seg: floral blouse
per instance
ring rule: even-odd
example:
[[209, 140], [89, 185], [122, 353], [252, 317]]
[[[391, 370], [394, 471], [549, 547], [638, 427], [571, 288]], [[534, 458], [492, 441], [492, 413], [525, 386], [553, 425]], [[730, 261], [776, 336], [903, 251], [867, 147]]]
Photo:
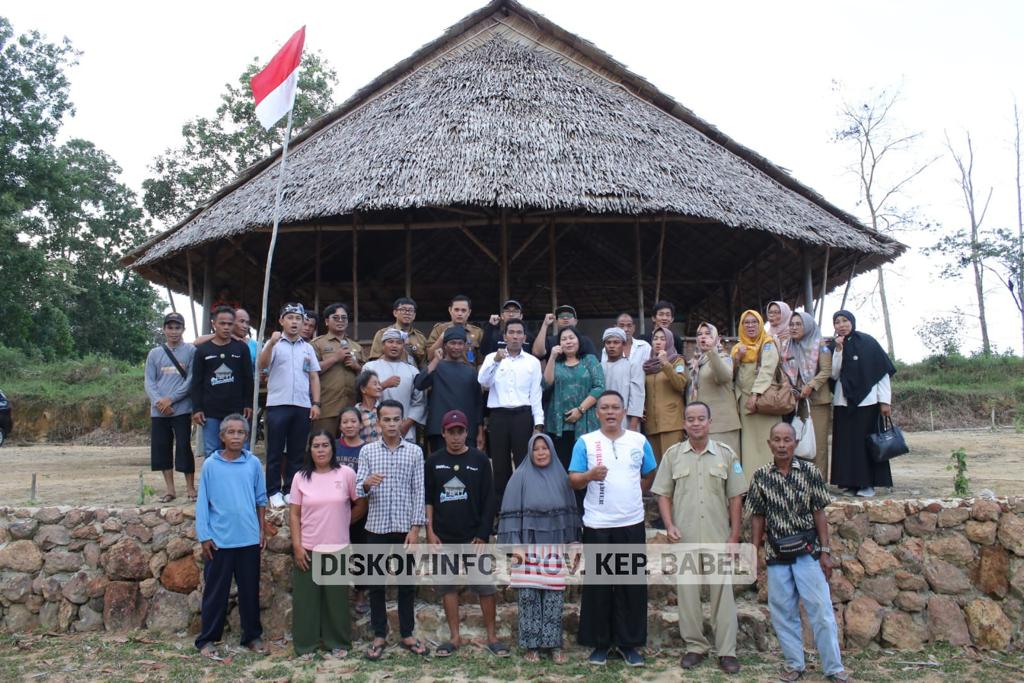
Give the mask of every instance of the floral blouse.
[[569, 366], [563, 362], [556, 362], [554, 366], [554, 385], [545, 384], [545, 389], [551, 387], [550, 397], [545, 409], [545, 428], [548, 433], [558, 435], [566, 431], [574, 431], [577, 436], [600, 429], [595, 407], [589, 408], [575, 424], [565, 422], [565, 413], [581, 404], [588, 395], [597, 399], [605, 389], [605, 382], [603, 370], [596, 356], [588, 354], [581, 357], [580, 362], [574, 366]]

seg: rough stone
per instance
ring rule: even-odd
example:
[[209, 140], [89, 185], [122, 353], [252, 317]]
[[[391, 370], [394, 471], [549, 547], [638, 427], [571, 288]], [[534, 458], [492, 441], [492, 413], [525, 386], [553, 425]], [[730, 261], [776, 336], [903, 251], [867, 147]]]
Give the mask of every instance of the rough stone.
[[160, 576], [160, 581], [164, 587], [170, 591], [187, 594], [191, 592], [199, 585], [200, 577], [199, 569], [191, 554], [169, 562], [165, 567]]
[[33, 591], [33, 580], [31, 574], [21, 573], [5, 573], [0, 576], [0, 595], [6, 600], [12, 603], [19, 603], [24, 601]]
[[6, 608], [5, 613], [4, 622], [5, 630], [9, 633], [25, 633], [33, 630], [38, 626], [39, 622], [38, 616], [30, 610], [28, 606], [21, 604], [13, 604]]
[[971, 639], [966, 622], [960, 608], [954, 599], [946, 596], [935, 595], [928, 600], [927, 613], [927, 621], [932, 640], [937, 641], [944, 641], [957, 646], [971, 644]]
[[882, 624], [882, 641], [900, 650], [920, 650], [928, 640], [928, 631], [927, 627], [916, 622], [913, 617], [905, 612], [895, 610], [887, 613]]
[[35, 591], [36, 585], [33, 586], [34, 592], [48, 602], [55, 602], [61, 598], [62, 594], [62, 584], [60, 578], [56, 576], [50, 576], [44, 578], [40, 577], [38, 584], [38, 590]]
[[46, 525], [55, 524], [59, 522], [63, 518], [64, 514], [59, 508], [53, 507], [47, 507], [38, 509], [33, 516], [42, 524]]
[[859, 543], [871, 535], [871, 527], [867, 514], [858, 514], [839, 524], [838, 535], [843, 538], [854, 542]]
[[930, 558], [925, 563], [925, 577], [934, 592], [948, 594], [957, 594], [969, 591], [971, 587], [970, 581], [966, 573], [961, 569], [943, 560], [936, 558]]
[[1003, 547], [994, 545], [992, 546], [983, 546], [980, 551], [980, 559], [977, 572], [977, 587], [979, 591], [994, 597], [1002, 598], [1007, 595], [1009, 588], [1009, 556]]
[[899, 562], [894, 556], [871, 539], [865, 539], [860, 546], [857, 553], [857, 558], [863, 566], [867, 575], [872, 576], [887, 570], [895, 568], [899, 566]]
[[164, 520], [169, 524], [174, 525], [181, 523], [183, 520], [183, 515], [181, 509], [177, 508], [165, 508], [162, 512]]
[[867, 513], [869, 521], [873, 523], [887, 523], [892, 524], [902, 522], [906, 517], [905, 505], [902, 501], [896, 500], [884, 500], [874, 504], [869, 504], [867, 508]]
[[1024, 519], [1015, 514], [1007, 514], [1002, 516], [999, 524], [997, 537], [1004, 547], [1019, 556], [1024, 556]]
[[1000, 504], [995, 501], [983, 499], [976, 499], [971, 510], [971, 516], [974, 520], [981, 521], [989, 521], [998, 522], [1002, 511]]
[[58, 627], [58, 614], [60, 607], [59, 603], [55, 602], [48, 602], [41, 607], [38, 614], [39, 626], [46, 631], [57, 631]]
[[908, 591], [923, 591], [928, 589], [928, 584], [924, 577], [919, 574], [913, 573], [903, 570], [898, 570], [895, 574], [897, 585], [901, 590]]
[[171, 536], [171, 526], [163, 522], [152, 529], [152, 546], [154, 551], [160, 550], [164, 549]]
[[71, 538], [70, 533], [66, 527], [56, 524], [46, 524], [39, 527], [36, 534], [35, 539], [36, 544], [44, 551], [48, 551], [57, 546], [65, 546], [70, 542]]
[[863, 594], [874, 599], [882, 605], [891, 605], [899, 592], [897, 586], [895, 578], [890, 575], [867, 577], [861, 584], [860, 589]]
[[1021, 598], [1024, 598], [1024, 563], [1020, 563], [1017, 567], [1009, 581], [1011, 587], [1015, 595]]
[[95, 512], [91, 510], [76, 508], [67, 512], [63, 520], [63, 525], [69, 528], [73, 528], [83, 524], [91, 523], [95, 518]]
[[123, 538], [108, 549], [104, 557], [104, 566], [109, 576], [113, 579], [140, 580], [148, 577], [150, 573], [148, 558], [143, 550], [135, 540], [127, 538]]
[[267, 541], [267, 550], [273, 553], [291, 553], [292, 547], [290, 537], [282, 534], [278, 534]]
[[155, 527], [162, 523], [163, 520], [157, 511], [150, 511], [141, 516], [140, 520], [146, 527]]
[[939, 527], [948, 528], [957, 526], [965, 522], [970, 516], [970, 509], [958, 507], [956, 508], [944, 508], [939, 512], [937, 521]]
[[43, 564], [44, 558], [38, 547], [31, 540], [18, 540], [10, 543], [0, 549], [0, 569], [8, 569], [19, 572], [34, 573], [39, 571]]
[[897, 596], [894, 602], [896, 606], [905, 611], [910, 612], [919, 612], [925, 609], [927, 605], [927, 598], [924, 594], [914, 591], [901, 591]]
[[88, 596], [93, 599], [100, 598], [105, 594], [106, 588], [110, 581], [107, 577], [101, 574], [93, 577], [87, 582], [87, 588]]
[[921, 538], [911, 537], [906, 537], [899, 545], [894, 548], [893, 552], [897, 559], [903, 564], [906, 569], [919, 572], [923, 570], [925, 555], [925, 543]]
[[289, 555], [279, 554], [270, 554], [265, 557], [265, 564], [269, 571], [275, 583], [290, 590], [292, 585], [292, 573], [294, 565], [293, 557]]
[[62, 572], [72, 572], [77, 571], [82, 568], [85, 563], [82, 553], [61, 551], [53, 550], [45, 554], [43, 571], [48, 574], [52, 574]]
[[974, 551], [969, 541], [961, 534], [956, 531], [947, 536], [933, 539], [926, 542], [925, 546], [928, 554], [961, 566], [965, 566], [974, 560]]
[[991, 545], [995, 543], [996, 539], [998, 526], [996, 522], [992, 521], [984, 521], [968, 520], [965, 524], [965, 533], [968, 539], [973, 542], [982, 545]]
[[844, 560], [842, 564], [843, 575], [855, 586], [859, 586], [865, 575], [865, 571], [863, 565], [854, 558], [849, 560]]
[[169, 560], [175, 560], [181, 557], [192, 554], [193, 550], [193, 543], [186, 539], [179, 537], [173, 537], [168, 542], [165, 548], [165, 551]]
[[57, 630], [62, 633], [67, 633], [70, 629], [72, 624], [77, 617], [78, 609], [78, 605], [66, 600], [62, 600], [59, 604], [57, 616]]
[[101, 534], [99, 526], [95, 524], [86, 524], [73, 529], [71, 533], [72, 538], [78, 540], [94, 540], [99, 538]]
[[931, 512], [923, 511], [908, 517], [904, 520], [904, 528], [907, 533], [911, 535], [920, 537], [929, 535], [935, 531], [937, 524], [938, 514]]
[[845, 603], [852, 599], [855, 591], [853, 584], [846, 578], [842, 570], [835, 570], [829, 582], [831, 597], [833, 603]]
[[889, 545], [898, 541], [903, 536], [903, 531], [902, 527], [892, 524], [879, 523], [874, 525], [872, 532], [872, 536], [876, 543], [882, 546]]
[[72, 575], [60, 588], [60, 593], [64, 599], [75, 604], [84, 604], [90, 597], [88, 589], [88, 585], [90, 580], [89, 575], [83, 571], [79, 571]]
[[162, 590], [158, 590], [152, 601], [152, 606], [149, 611], [146, 622], [148, 629], [156, 633], [170, 634], [187, 630], [191, 616], [187, 595]]
[[845, 608], [845, 633], [847, 641], [862, 647], [866, 646], [875, 639], [879, 632], [885, 610], [872, 598], [865, 596], [858, 596], [849, 602]]
[[261, 612], [261, 622], [263, 626], [265, 639], [275, 640], [283, 638], [286, 632], [290, 630], [292, 621], [292, 598], [290, 594], [286, 593], [277, 597], [272, 608]]
[[967, 625], [975, 646], [1004, 652], [1009, 646], [1013, 631], [1013, 625], [996, 602], [988, 598], [977, 598], [969, 603], [965, 609]]
[[78, 619], [72, 625], [72, 630], [79, 633], [103, 630], [103, 616], [102, 612], [92, 609], [89, 605], [81, 605], [78, 611]]
[[137, 524], [129, 524], [125, 526], [125, 533], [139, 540], [144, 543], [149, 543], [152, 539], [152, 532], [150, 528], [142, 524], [135, 523]]
[[83, 556], [86, 563], [88, 566], [95, 568], [99, 566], [101, 555], [101, 549], [98, 543], [87, 543], [83, 548]]
[[150, 557], [149, 566], [150, 572], [154, 577], [159, 576], [161, 571], [167, 563], [168, 559], [166, 554], [163, 550], [156, 552]]
[[111, 532], [120, 532], [123, 527], [121, 520], [115, 517], [110, 517], [102, 522], [102, 527], [104, 531]]
[[159, 583], [157, 579], [153, 578], [148, 578], [139, 583], [140, 591], [143, 598], [148, 599], [152, 598], [156, 593], [159, 588]]
[[141, 628], [145, 622], [147, 604], [141, 596], [138, 583], [123, 581], [113, 581], [108, 584], [104, 596], [103, 619], [108, 631], [121, 631]]
[[38, 529], [39, 523], [37, 520], [29, 518], [18, 518], [8, 526], [8, 532], [13, 539], [18, 540], [31, 539]]

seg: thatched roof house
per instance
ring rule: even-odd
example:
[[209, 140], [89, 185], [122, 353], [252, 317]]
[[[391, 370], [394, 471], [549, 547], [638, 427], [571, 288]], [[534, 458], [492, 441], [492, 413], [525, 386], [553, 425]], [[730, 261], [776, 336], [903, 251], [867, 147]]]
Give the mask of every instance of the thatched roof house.
[[[362, 319], [387, 320], [392, 299], [408, 291], [420, 302], [420, 319], [442, 319], [449, 296], [460, 291], [475, 298], [477, 313], [491, 312], [506, 295], [522, 299], [530, 317], [539, 317], [557, 301], [574, 303], [581, 317], [604, 317], [652, 303], [656, 295], [675, 301], [682, 316], [726, 323], [739, 310], [780, 296], [798, 303], [846, 281], [854, 267], [859, 272], [898, 257], [905, 246], [868, 228], [753, 151], [742, 146], [589, 43], [512, 0], [494, 0], [385, 73], [295, 137], [289, 154], [271, 303], [294, 297], [309, 303], [356, 299]], [[278, 153], [249, 169], [176, 226], [130, 252], [125, 263], [156, 283], [187, 293], [190, 265], [195, 291], [231, 286], [242, 300], [258, 311], [279, 163]]]

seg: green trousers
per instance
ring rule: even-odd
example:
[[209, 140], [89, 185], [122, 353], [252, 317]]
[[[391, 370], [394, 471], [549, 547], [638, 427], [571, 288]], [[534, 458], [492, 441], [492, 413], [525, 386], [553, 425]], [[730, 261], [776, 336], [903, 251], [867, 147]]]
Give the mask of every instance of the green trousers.
[[299, 655], [315, 651], [322, 641], [324, 649], [349, 648], [351, 644], [351, 618], [349, 606], [349, 585], [318, 585], [313, 581], [313, 571], [302, 571], [296, 566], [293, 570], [293, 621], [292, 628], [294, 652]]

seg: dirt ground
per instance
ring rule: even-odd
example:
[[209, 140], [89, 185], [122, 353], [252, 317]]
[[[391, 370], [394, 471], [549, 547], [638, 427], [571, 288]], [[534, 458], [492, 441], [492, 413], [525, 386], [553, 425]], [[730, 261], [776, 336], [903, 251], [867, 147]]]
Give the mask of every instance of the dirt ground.
[[[29, 503], [32, 473], [37, 473], [36, 505], [68, 505], [77, 504], [123, 506], [137, 505], [139, 501], [139, 474], [143, 477], [144, 486], [151, 486], [156, 495], [147, 495], [145, 503], [150, 504], [164, 491], [161, 474], [149, 471], [149, 452], [147, 446], [104, 446], [73, 443], [20, 446], [11, 445], [0, 448], [0, 505], [24, 505]], [[906, 434], [912, 453], [893, 461], [894, 490], [885, 497], [910, 498], [942, 498], [952, 496], [952, 473], [946, 470], [952, 450], [962, 447], [967, 451], [969, 484], [972, 495], [988, 489], [1000, 496], [1024, 494], [1024, 435], [1010, 430], [993, 431], [979, 430], [916, 432]], [[176, 476], [180, 504], [184, 502], [185, 488], [181, 474]], [[197, 461], [197, 471], [201, 465], [200, 457]]]

